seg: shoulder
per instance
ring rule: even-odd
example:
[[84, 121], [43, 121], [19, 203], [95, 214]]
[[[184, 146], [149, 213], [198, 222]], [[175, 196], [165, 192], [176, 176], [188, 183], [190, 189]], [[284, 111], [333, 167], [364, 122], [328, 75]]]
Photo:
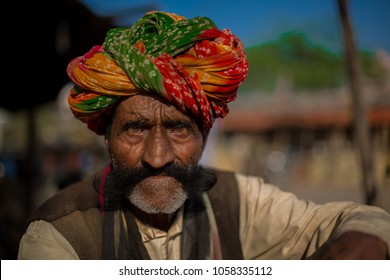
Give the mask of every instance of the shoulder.
[[30, 217], [29, 222], [36, 220], [42, 219], [47, 221], [51, 221], [59, 217], [67, 215], [77, 210], [85, 210], [91, 208], [98, 208], [99, 196], [98, 191], [94, 186], [95, 182], [100, 176], [100, 171], [82, 180], [63, 189], [47, 200], [32, 213], [34, 214]]
[[217, 177], [217, 182], [216, 186], [218, 185], [222, 185], [224, 186], [229, 185], [233, 185], [240, 189], [243, 188], [258, 188], [263, 185], [266, 186], [271, 187], [267, 184], [265, 184], [263, 179], [261, 176], [257, 176], [234, 171], [227, 170], [215, 168], [208, 168], [208, 170], [212, 171]]
[[78, 255], [70, 244], [53, 225], [42, 220], [40, 220], [31, 223], [22, 237], [20, 241], [18, 253], [18, 259], [29, 260], [43, 260], [54, 259], [52, 260], [78, 259]]
[[204, 169], [216, 175], [218, 181], [229, 179], [227, 180], [235, 180], [235, 177], [237, 173], [233, 171], [221, 169], [220, 168], [208, 167]]
[[213, 188], [208, 193], [212, 196], [220, 196], [222, 200], [231, 197], [236, 199], [240, 198], [240, 204], [246, 205], [248, 202], [257, 205], [259, 201], [263, 201], [269, 199], [273, 201], [276, 199], [280, 199], [284, 200], [288, 198], [294, 199], [293, 193], [283, 191], [278, 187], [272, 184], [266, 183], [263, 177], [259, 175], [247, 174], [239, 172], [217, 169], [210, 169], [217, 175], [217, 182]]

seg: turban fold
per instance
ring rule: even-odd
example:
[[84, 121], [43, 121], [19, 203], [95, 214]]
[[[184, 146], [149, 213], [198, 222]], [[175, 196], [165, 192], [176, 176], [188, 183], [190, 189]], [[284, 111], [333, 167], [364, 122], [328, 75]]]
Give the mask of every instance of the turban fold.
[[70, 62], [67, 68], [67, 73], [75, 85], [71, 90], [68, 99], [68, 103], [76, 118], [88, 124], [89, 128], [100, 135], [104, 134], [111, 110], [122, 98], [146, 92], [158, 95], [170, 102], [180, 110], [199, 119], [204, 129], [209, 129], [217, 117], [225, 117], [228, 112], [227, 103], [236, 99], [237, 91], [247, 75], [248, 63], [242, 42], [227, 29], [219, 30], [208, 17], [197, 17], [189, 19], [170, 13], [162, 12], [149, 12], [129, 28], [115, 28], [108, 31], [104, 43], [100, 46], [95, 46], [86, 54], [76, 58]]

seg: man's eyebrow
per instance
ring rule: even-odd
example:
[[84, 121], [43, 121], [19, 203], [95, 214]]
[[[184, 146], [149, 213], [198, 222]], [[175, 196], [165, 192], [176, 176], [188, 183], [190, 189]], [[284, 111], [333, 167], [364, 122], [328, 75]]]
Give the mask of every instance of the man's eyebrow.
[[[134, 128], [138, 129], [141, 128], [146, 129], [150, 128], [155, 124], [152, 121], [144, 118], [136, 118], [125, 121], [120, 127], [119, 133], [122, 133], [127, 131], [130, 129]], [[182, 118], [166, 118], [166, 119], [162, 121], [162, 125], [166, 127], [167, 128], [171, 128], [179, 126], [184, 126], [189, 128], [193, 128], [197, 126], [195, 123], [188, 119]]]
[[179, 126], [179, 125], [192, 126], [194, 125], [193, 122], [187, 119], [167, 119], [163, 121], [164, 126], [168, 127]]
[[151, 123], [144, 119], [136, 119], [132, 120], [129, 120], [122, 124], [120, 131], [123, 132], [129, 130], [127, 129], [133, 128], [148, 127], [152, 125]]

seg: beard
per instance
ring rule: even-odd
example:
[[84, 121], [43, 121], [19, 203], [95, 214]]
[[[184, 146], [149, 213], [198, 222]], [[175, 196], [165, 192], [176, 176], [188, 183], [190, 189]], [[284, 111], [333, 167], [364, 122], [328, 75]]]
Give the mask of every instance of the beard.
[[197, 186], [198, 178], [200, 178], [201, 168], [197, 165], [182, 166], [184, 165], [171, 164], [159, 169], [155, 169], [148, 166], [143, 166], [135, 168], [129, 168], [122, 164], [115, 164], [112, 170], [107, 177], [105, 189], [105, 196], [113, 200], [118, 199], [124, 196], [135, 206], [144, 212], [151, 214], [157, 214], [161, 213], [166, 214], [174, 213], [183, 205], [188, 198], [195, 196], [201, 190]]

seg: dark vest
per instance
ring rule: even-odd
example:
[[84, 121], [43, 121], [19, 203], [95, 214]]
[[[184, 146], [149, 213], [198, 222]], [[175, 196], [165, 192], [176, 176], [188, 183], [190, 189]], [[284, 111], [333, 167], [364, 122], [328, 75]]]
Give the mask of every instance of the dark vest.
[[[76, 251], [80, 259], [101, 259], [102, 229], [102, 217], [99, 207], [99, 196], [93, 186], [93, 181], [97, 174], [62, 190], [47, 201], [35, 211], [29, 222], [36, 220], [44, 220], [50, 222], [68, 241]], [[224, 171], [215, 171], [218, 179], [216, 184], [207, 192], [212, 205], [220, 237], [223, 259], [243, 259], [239, 237], [239, 198], [238, 194], [237, 183], [233, 173]]]

